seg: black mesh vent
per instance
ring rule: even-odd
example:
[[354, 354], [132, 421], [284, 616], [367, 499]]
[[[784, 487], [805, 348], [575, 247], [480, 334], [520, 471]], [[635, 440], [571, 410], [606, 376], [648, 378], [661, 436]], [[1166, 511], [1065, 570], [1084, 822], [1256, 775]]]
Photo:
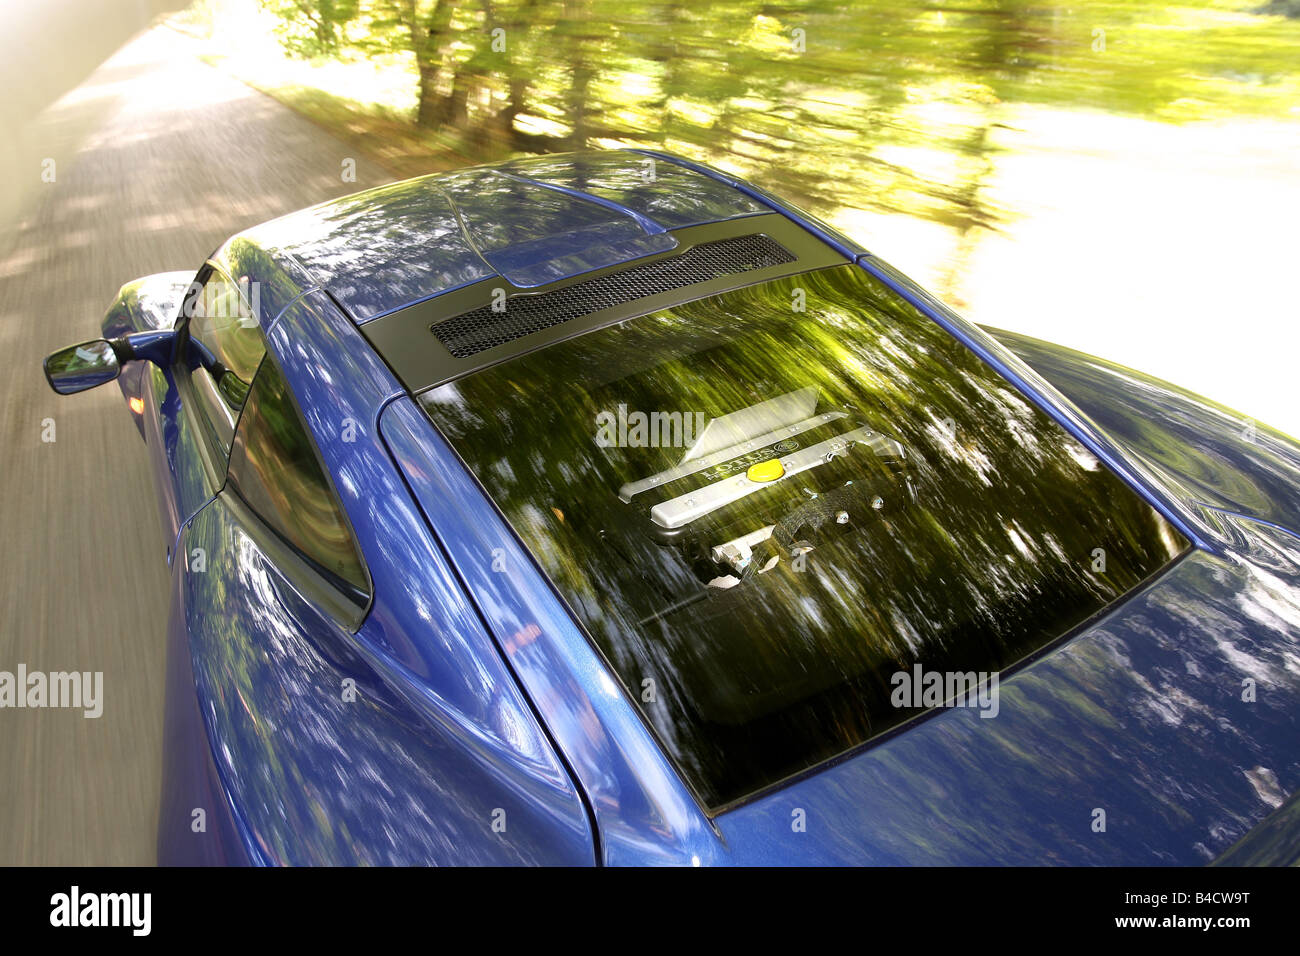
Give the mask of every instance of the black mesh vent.
[[752, 235], [698, 244], [679, 255], [546, 293], [511, 297], [504, 312], [494, 312], [489, 304], [432, 326], [433, 333], [454, 356], [463, 358], [578, 317], [630, 301], [722, 277], [795, 261], [795, 257], [780, 244], [763, 235]]

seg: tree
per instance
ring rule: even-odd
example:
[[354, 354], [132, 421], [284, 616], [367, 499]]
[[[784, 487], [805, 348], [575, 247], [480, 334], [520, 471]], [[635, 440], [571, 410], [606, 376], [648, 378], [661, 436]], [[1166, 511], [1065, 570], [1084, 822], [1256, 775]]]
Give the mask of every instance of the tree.
[[359, 0], [261, 0], [261, 6], [276, 16], [280, 20], [279, 37], [288, 52], [301, 57], [337, 56], [342, 48], [342, 31], [345, 25], [357, 17]]
[[[463, 154], [489, 159], [517, 152], [581, 148], [594, 142], [660, 146], [756, 179], [819, 213], [858, 205], [930, 219], [954, 229], [965, 250], [1003, 217], [988, 190], [1008, 104], [1101, 109], [1152, 118], [1177, 119], [1290, 109], [1299, 82], [1297, 0], [1271, 0], [1259, 11], [1283, 16], [1243, 16], [1253, 0], [1186, 0], [1174, 8], [1146, 0], [1076, 0], [1068, 7], [1017, 0], [713, 0], [708, 4], [660, 0], [631, 5], [624, 0], [263, 0], [285, 21], [280, 35], [298, 55], [401, 54], [410, 58], [417, 103], [413, 120]], [[961, 254], [948, 280], [949, 293], [960, 284]]]

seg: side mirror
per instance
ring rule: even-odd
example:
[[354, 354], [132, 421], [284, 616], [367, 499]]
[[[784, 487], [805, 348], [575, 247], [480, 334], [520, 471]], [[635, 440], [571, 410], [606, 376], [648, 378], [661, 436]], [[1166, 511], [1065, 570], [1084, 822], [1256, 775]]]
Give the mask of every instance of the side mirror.
[[45, 359], [44, 368], [47, 379], [55, 393], [72, 394], [115, 380], [120, 375], [122, 363], [134, 360], [146, 360], [165, 368], [175, 359], [173, 353], [178, 335], [173, 329], [135, 333], [110, 340], [100, 339], [56, 351]]
[[74, 394], [113, 381], [120, 375], [121, 367], [118, 354], [112, 343], [103, 338], [58, 350], [47, 357], [44, 362], [44, 372], [51, 387], [57, 394]]

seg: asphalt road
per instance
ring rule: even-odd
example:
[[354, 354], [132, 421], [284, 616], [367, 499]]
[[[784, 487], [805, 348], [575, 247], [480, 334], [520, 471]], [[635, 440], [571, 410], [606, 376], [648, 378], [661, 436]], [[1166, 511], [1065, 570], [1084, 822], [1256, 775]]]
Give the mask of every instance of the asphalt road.
[[[103, 714], [96, 720], [70, 710], [0, 709], [0, 864], [125, 865], [153, 863], [160, 773], [168, 583], [162, 531], [146, 452], [115, 385], [70, 398], [53, 395], [44, 381], [40, 360], [57, 347], [98, 337], [100, 318], [121, 284], [140, 275], [196, 268], [230, 233], [316, 202], [389, 181], [392, 177], [307, 120], [194, 58], [187, 39], [159, 27], [137, 37], [46, 113], [37, 124], [38, 154], [53, 161], [54, 182], [43, 182], [48, 163], [29, 171], [42, 187], [17, 224], [6, 224], [0, 247], [0, 352], [9, 366], [3, 377], [0, 501], [4, 546], [0, 554], [0, 671], [103, 671]], [[356, 159], [356, 182], [341, 181], [344, 159]]]

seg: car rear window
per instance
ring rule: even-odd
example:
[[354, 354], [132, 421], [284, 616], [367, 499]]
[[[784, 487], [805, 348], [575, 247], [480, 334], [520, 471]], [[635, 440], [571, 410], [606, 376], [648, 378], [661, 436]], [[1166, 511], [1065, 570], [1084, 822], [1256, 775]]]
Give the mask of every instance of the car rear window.
[[1071, 631], [1172, 561], [1190, 542], [1095, 456], [960, 343], [869, 274], [844, 266], [757, 285], [650, 314], [536, 351], [426, 392], [420, 403], [470, 467], [564, 598], [704, 806], [715, 812], [859, 745], [948, 700], [899, 695], [899, 687], [926, 674], [997, 674]]

